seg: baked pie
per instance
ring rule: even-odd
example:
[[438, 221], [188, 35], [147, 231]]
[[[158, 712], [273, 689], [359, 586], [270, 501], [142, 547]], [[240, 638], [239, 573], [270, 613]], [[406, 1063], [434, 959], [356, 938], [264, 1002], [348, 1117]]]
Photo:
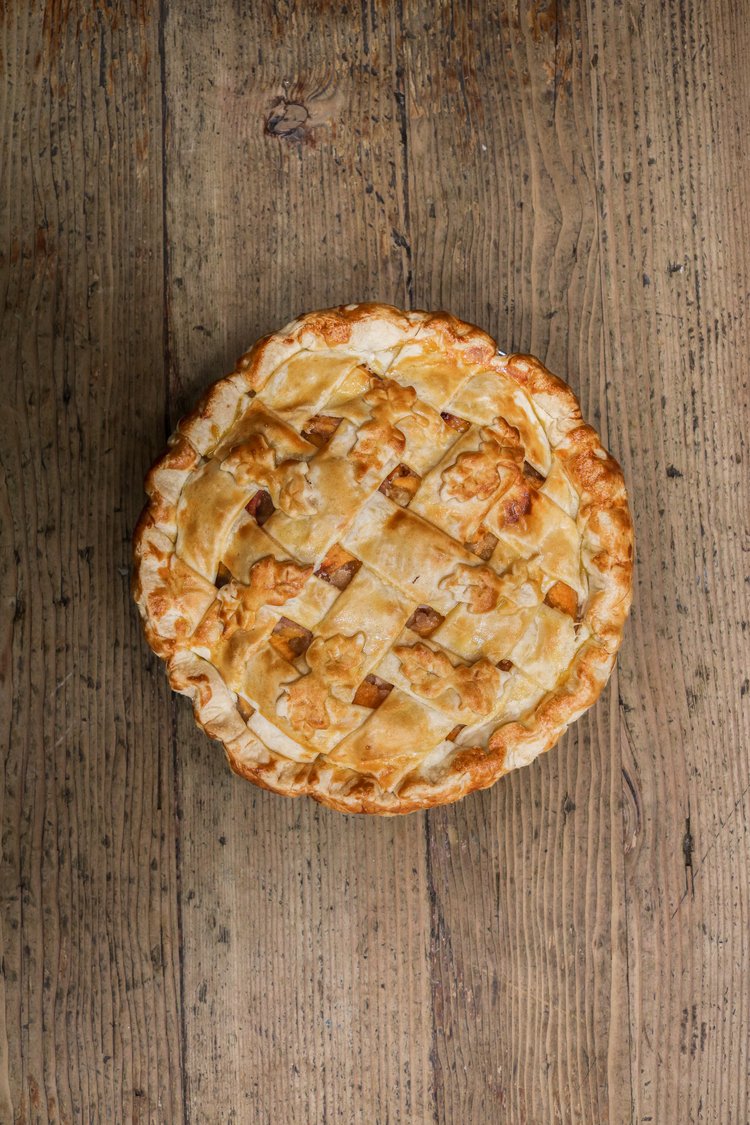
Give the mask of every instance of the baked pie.
[[223, 744], [232, 769], [256, 784], [289, 796], [306, 794], [341, 811], [392, 814], [454, 801], [545, 752], [600, 693], [612, 669], [631, 599], [632, 528], [621, 470], [586, 423], [571, 389], [530, 356], [502, 354], [486, 333], [445, 313], [403, 312], [383, 304], [359, 304], [311, 313], [257, 343], [181, 422], [146, 479], [147, 503], [134, 535], [134, 593], [152, 649], [166, 661], [172, 689], [191, 698], [197, 723]]

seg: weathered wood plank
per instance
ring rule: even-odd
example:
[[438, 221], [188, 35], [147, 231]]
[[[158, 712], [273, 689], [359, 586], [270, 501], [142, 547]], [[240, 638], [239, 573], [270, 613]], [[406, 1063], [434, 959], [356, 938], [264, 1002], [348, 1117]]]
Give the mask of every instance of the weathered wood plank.
[[748, 969], [750, 734], [747, 687], [750, 647], [748, 604], [750, 485], [747, 464], [749, 338], [746, 313], [750, 280], [747, 198], [750, 86], [747, 81], [748, 27], [736, 5], [718, 2], [617, 7], [590, 4], [591, 91], [596, 123], [597, 177], [604, 304], [606, 397], [610, 428], [630, 480], [638, 532], [638, 585], [632, 623], [620, 667], [624, 758], [640, 805], [626, 870], [634, 1116], [637, 1121], [748, 1121]]
[[166, 26], [169, 306], [172, 407], [175, 414], [192, 404], [196, 391], [232, 367], [235, 359], [255, 339], [308, 309], [355, 300], [384, 299], [403, 304], [409, 301], [409, 251], [405, 235], [405, 176], [399, 107], [400, 73], [398, 31], [387, 13], [368, 9], [317, 14], [309, 5], [264, 3], [219, 10], [195, 0], [168, 10]]
[[[547, 759], [458, 806], [430, 813], [429, 823], [438, 1121], [628, 1121], [631, 1107], [625, 945], [620, 755], [616, 695], [608, 694]], [[445, 305], [489, 328], [508, 350], [532, 350], [573, 384], [590, 419], [605, 432], [602, 315], [587, 34], [580, 6], [434, 6], [414, 5], [406, 5], [409, 175], [416, 298], [421, 306]]]
[[0, 304], [3, 373], [1, 526], [3, 799], [0, 910], [3, 997], [0, 1009], [0, 1120], [9, 1121], [179, 1120], [182, 1111], [176, 966], [175, 843], [167, 691], [155, 661], [147, 658], [128, 590], [130, 536], [140, 503], [143, 466], [164, 440], [161, 129], [158, 24], [153, 6], [3, 4], [0, 49], [6, 80], [1, 85]]
[[[180, 707], [177, 728], [180, 797], [187, 1089], [190, 1120], [392, 1122], [432, 1118], [431, 1027], [428, 963], [429, 918], [423, 817], [417, 815], [393, 822], [354, 819], [259, 792], [228, 774], [221, 750], [197, 733], [188, 706]], [[173, 418], [255, 338], [310, 308], [375, 297], [401, 304], [410, 302], [410, 269], [402, 128], [403, 92], [397, 28], [386, 10], [269, 3], [215, 9], [199, 2], [170, 6], [165, 32], [168, 120], [169, 327]]]

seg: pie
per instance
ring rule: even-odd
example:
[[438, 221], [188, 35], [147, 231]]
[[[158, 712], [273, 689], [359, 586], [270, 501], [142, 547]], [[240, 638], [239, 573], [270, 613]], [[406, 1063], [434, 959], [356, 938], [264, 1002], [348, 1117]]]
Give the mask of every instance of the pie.
[[572, 721], [594, 703], [611, 673], [631, 599], [632, 529], [622, 472], [582, 416], [572, 390], [530, 355], [503, 355], [488, 334], [445, 313], [404, 312], [382, 304], [358, 304], [310, 313], [256, 343], [180, 423], [146, 480], [147, 502], [134, 536], [134, 593], [152, 650], [166, 661], [171, 687], [191, 698], [197, 722], [210, 737], [222, 741], [232, 770], [257, 784], [290, 797], [304, 794], [341, 811], [394, 814], [454, 801], [547, 751]]

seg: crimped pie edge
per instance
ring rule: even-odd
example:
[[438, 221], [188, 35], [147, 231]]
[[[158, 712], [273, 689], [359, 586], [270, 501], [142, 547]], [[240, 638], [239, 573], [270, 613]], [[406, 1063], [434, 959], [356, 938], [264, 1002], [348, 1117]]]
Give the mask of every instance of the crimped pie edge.
[[[191, 698], [196, 722], [209, 736], [222, 742], [232, 770], [258, 785], [288, 797], [307, 795], [332, 808], [349, 813], [399, 814], [452, 802], [475, 790], [488, 787], [509, 770], [528, 763], [552, 747], [569, 725], [595, 702], [609, 678], [621, 641], [632, 593], [633, 534], [622, 469], [602, 445], [596, 431], [582, 420], [579, 403], [569, 386], [529, 355], [501, 355], [494, 340], [485, 332], [446, 313], [404, 312], [386, 304], [366, 303], [310, 312], [257, 343], [239, 359], [234, 372], [210, 386], [193, 410], [180, 421], [166, 452], [154, 463], [145, 480], [149, 496], [134, 533], [133, 595], [144, 620], [147, 638], [152, 649], [167, 660], [171, 688]], [[597, 588], [586, 604], [583, 620], [592, 635], [577, 652], [564, 679], [524, 719], [497, 726], [486, 749], [460, 749], [436, 779], [407, 775], [393, 793], [382, 788], [376, 779], [320, 758], [305, 764], [282, 757], [259, 741], [239, 717], [235, 695], [212, 664], [189, 652], [174, 652], [170, 642], [159, 635], [159, 618], [147, 613], [140, 572], [155, 550], [151, 531], [169, 500], [159, 489], [160, 469], [173, 466], [175, 446], [204, 453], [213, 448], [232, 425], [240, 399], [298, 351], [347, 344], [364, 359], [390, 337], [397, 343], [431, 333], [448, 353], [509, 377], [527, 394], [550, 443], [581, 499], [577, 521], [588, 574]]]

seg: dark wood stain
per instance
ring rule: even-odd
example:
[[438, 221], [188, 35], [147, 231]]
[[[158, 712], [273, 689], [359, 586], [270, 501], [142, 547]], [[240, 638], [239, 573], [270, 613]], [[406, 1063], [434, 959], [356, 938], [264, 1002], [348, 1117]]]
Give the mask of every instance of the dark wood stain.
[[[589, 0], [328, 4], [11, 0], [0, 6], [0, 50], [5, 72], [0, 162], [8, 187], [0, 199], [0, 359], [4, 387], [0, 443], [0, 1121], [434, 1122], [743, 1122], [748, 1120], [750, 701], [747, 602], [750, 242], [747, 221], [750, 25], [730, 0], [604, 4]], [[532, 351], [568, 380], [626, 470], [638, 539], [636, 601], [613, 685], [549, 756], [456, 806], [391, 821], [347, 818], [305, 802], [285, 801], [233, 779], [146, 647], [128, 590], [129, 538], [142, 500], [141, 477], [181, 413], [257, 338], [303, 310], [355, 299], [448, 309], [489, 329], [507, 351]], [[370, 682], [360, 698], [376, 707], [391, 685]]]

